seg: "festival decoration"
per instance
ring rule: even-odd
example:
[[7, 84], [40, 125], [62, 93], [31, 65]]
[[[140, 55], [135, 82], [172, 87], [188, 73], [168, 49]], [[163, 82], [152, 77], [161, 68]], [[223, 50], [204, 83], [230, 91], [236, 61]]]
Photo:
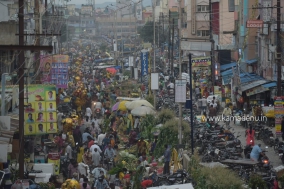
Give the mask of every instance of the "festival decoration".
[[80, 185], [78, 181], [70, 179], [67, 180], [62, 184], [61, 189], [80, 189]]

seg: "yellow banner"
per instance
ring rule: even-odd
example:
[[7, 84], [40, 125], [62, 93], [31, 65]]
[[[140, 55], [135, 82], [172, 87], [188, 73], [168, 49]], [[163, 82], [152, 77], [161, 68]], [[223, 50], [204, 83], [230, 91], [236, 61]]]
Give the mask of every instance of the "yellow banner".
[[57, 133], [57, 117], [56, 108], [57, 110], [56, 103], [56, 89], [54, 85], [29, 85], [27, 89], [25, 89], [25, 96], [28, 100], [25, 103], [25, 120], [24, 135], [38, 135], [50, 133]]

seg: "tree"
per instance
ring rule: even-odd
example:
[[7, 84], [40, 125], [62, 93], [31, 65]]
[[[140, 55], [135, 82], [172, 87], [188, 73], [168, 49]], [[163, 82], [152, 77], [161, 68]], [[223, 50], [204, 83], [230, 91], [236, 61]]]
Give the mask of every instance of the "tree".
[[[153, 21], [149, 21], [142, 27], [138, 28], [138, 32], [140, 35], [140, 36], [144, 42], [148, 42], [152, 43], [153, 42], [154, 34], [153, 25]], [[161, 40], [166, 39], [164, 35], [163, 37], [163, 33], [165, 34], [166, 32], [162, 32], [163, 28], [157, 24], [156, 23], [155, 30], [156, 34], [155, 39], [157, 45], [158, 41], [158, 36], [159, 34], [160, 41], [160, 43], [164, 41]], [[159, 30], [159, 33], [158, 32]]]

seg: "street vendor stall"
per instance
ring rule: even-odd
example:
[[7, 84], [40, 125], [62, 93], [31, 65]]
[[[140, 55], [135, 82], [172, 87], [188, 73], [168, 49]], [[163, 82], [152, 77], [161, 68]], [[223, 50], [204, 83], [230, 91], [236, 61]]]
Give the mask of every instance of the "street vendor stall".
[[193, 74], [192, 72], [194, 83], [195, 81], [195, 86], [197, 86], [201, 88], [201, 94], [203, 94], [203, 92], [206, 88], [211, 86], [208, 86], [209, 82], [209, 78], [211, 77], [211, 67], [210, 69], [211, 63], [211, 58], [209, 57], [195, 57], [193, 58], [192, 59], [192, 68]]

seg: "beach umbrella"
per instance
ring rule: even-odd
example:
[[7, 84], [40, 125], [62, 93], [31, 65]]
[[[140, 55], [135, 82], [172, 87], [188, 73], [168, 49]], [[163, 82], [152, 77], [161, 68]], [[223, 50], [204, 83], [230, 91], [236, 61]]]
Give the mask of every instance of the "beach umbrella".
[[131, 111], [131, 113], [133, 116], [137, 116], [141, 117], [146, 115], [149, 114], [153, 114], [157, 113], [150, 107], [144, 106], [139, 106], [141, 107], [137, 107]]
[[119, 103], [121, 102], [117, 102], [117, 103], [113, 105], [112, 110], [113, 111], [117, 111], [119, 106]]
[[125, 111], [127, 110], [126, 105], [127, 101], [121, 101], [118, 106], [118, 110]]
[[143, 106], [149, 107], [153, 109], [155, 108], [146, 100], [135, 100], [128, 104], [126, 104], [126, 108], [130, 110], [132, 110], [138, 107]]

